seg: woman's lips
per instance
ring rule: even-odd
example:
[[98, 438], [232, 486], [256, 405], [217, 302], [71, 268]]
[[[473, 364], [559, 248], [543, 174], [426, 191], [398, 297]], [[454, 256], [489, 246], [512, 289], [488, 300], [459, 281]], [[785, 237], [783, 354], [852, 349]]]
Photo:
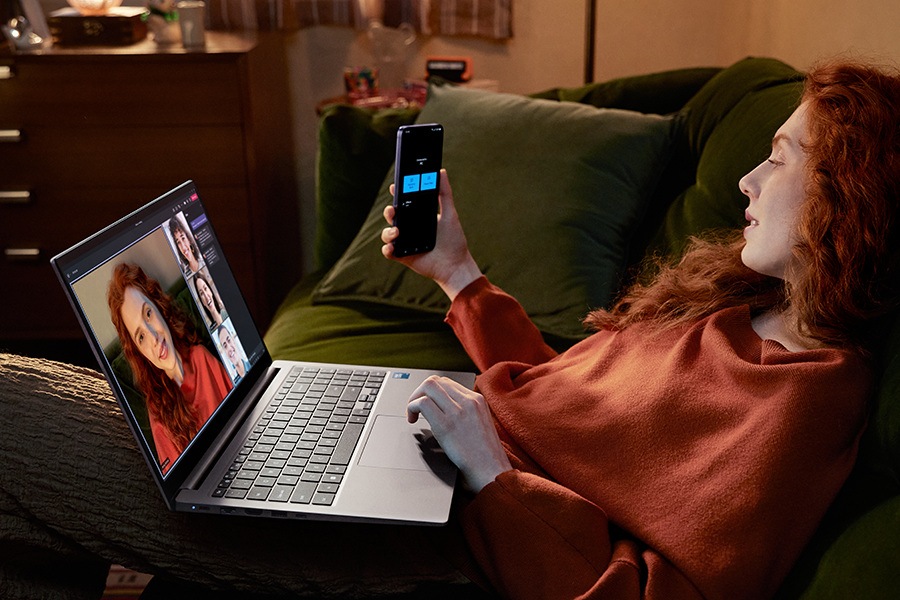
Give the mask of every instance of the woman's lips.
[[158, 357], [160, 361], [164, 361], [168, 357], [169, 351], [167, 341], [163, 340], [160, 346]]

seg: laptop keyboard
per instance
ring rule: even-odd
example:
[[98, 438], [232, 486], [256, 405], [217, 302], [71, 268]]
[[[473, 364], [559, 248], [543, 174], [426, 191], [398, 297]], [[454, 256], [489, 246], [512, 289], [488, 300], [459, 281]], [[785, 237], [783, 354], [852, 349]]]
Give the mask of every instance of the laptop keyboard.
[[341, 485], [351, 457], [386, 375], [385, 371], [375, 371], [294, 367], [212, 495], [216, 497], [331, 506]]

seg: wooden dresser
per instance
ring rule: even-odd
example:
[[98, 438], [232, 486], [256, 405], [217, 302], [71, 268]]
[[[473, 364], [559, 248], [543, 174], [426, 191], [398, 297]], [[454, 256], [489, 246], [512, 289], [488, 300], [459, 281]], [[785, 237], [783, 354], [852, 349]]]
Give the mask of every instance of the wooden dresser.
[[0, 54], [0, 316], [0, 344], [16, 340], [50, 344], [83, 337], [48, 261], [52, 256], [187, 179], [195, 179], [229, 261], [262, 332], [266, 328], [276, 306], [300, 275], [297, 194], [290, 110], [283, 42], [275, 35], [253, 39], [227, 34], [208, 33], [206, 50], [188, 53], [179, 47], [164, 51], [149, 40], [127, 48], [55, 48], [34, 53]]

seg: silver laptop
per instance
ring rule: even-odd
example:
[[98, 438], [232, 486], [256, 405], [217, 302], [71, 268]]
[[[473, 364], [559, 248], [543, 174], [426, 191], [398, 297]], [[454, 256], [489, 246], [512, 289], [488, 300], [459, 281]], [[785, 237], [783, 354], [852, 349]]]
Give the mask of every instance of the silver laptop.
[[406, 421], [406, 405], [411, 393], [430, 374], [446, 375], [471, 388], [475, 374], [272, 360], [237, 285], [194, 184], [190, 180], [51, 260], [52, 264], [170, 510], [308, 519], [446, 524], [457, 473], [436, 442], [423, 418], [413, 425]]

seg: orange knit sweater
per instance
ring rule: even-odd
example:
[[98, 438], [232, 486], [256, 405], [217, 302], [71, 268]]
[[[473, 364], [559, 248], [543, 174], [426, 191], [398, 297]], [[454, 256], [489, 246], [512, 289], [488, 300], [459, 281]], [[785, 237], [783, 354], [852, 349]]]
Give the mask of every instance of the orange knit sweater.
[[872, 376], [868, 366], [854, 353], [832, 349], [790, 352], [773, 340], [761, 340], [751, 327], [749, 308], [739, 307], [721, 311], [693, 325], [659, 332], [640, 324], [618, 332], [598, 332], [559, 356], [548, 347], [516, 301], [481, 278], [457, 296], [446, 318], [481, 371], [476, 384], [489, 403], [514, 467], [482, 490], [462, 512], [462, 524], [470, 549], [484, 574], [502, 595], [514, 598], [722, 598], [735, 599], [770, 597], [777, 589], [851, 470], [864, 424]]

